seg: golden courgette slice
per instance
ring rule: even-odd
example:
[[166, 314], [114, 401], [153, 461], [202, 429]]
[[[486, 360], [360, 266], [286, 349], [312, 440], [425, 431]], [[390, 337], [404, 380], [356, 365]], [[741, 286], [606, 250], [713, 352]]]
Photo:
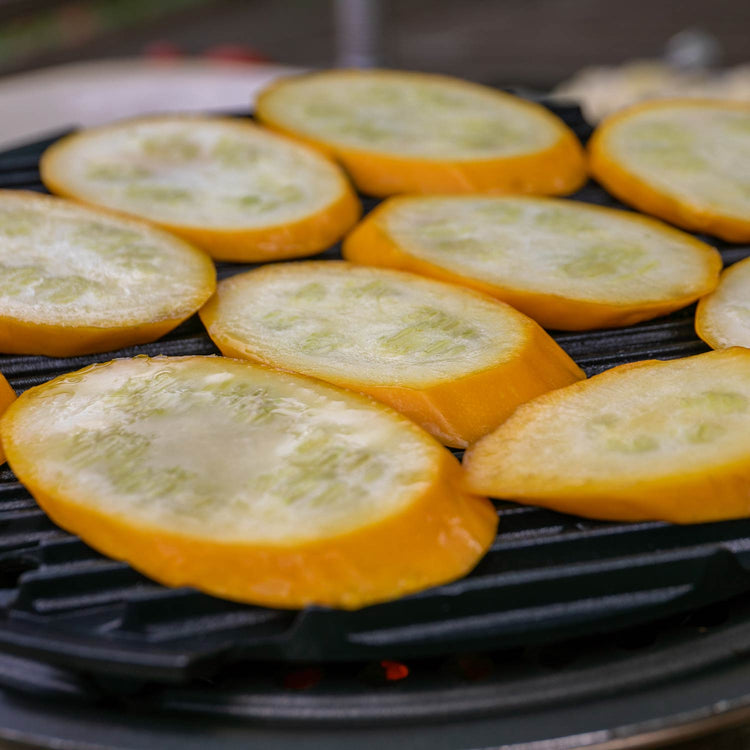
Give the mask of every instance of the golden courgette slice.
[[570, 384], [585, 376], [580, 369], [536, 323], [510, 307], [473, 291], [397, 271], [366, 268], [343, 262], [320, 262], [285, 263], [261, 268], [220, 282], [215, 295], [200, 312], [211, 338], [224, 354], [260, 361], [273, 366], [310, 375], [370, 395], [401, 411], [448, 445], [464, 447], [494, 428], [521, 403], [548, 390]]
[[493, 89], [446, 76], [410, 72], [334, 70], [281, 79], [261, 93], [255, 106], [259, 119], [267, 125], [308, 142], [341, 161], [360, 190], [377, 197], [407, 192], [427, 193], [450, 192], [502, 192], [544, 194], [566, 194], [575, 191], [586, 179], [583, 151], [575, 135], [563, 122], [542, 106]]
[[3, 418], [0, 429], [11, 468], [53, 520], [108, 556], [129, 561], [136, 569], [169, 586], [190, 585], [220, 597], [274, 606], [297, 607], [314, 604], [351, 608], [390, 599], [459, 577], [471, 570], [493, 539], [498, 518], [491, 503], [462, 489], [462, 470], [455, 457], [409, 420], [370, 399], [306, 378], [220, 357], [121, 359], [66, 375], [24, 393]]
[[708, 233], [733, 242], [750, 241], [750, 104], [715, 100], [663, 100], [637, 105], [607, 118], [596, 130], [589, 144], [591, 170], [596, 179], [621, 200], [644, 211], [691, 230]]
[[208, 255], [174, 236], [144, 223], [61, 199], [20, 191], [0, 191], [0, 352], [65, 356], [111, 350], [157, 339], [197, 311], [215, 289], [215, 268]]
[[496, 496], [594, 518], [630, 521], [653, 520], [692, 523], [750, 516], [750, 349], [734, 348], [666, 362], [646, 361], [616, 367], [586, 381], [544, 395], [520, 407], [503, 425], [472, 447], [464, 456], [470, 488]]
[[[10, 405], [15, 401], [17, 397], [15, 392], [4, 376], [0, 373], [0, 417], [5, 412]], [[0, 463], [5, 463], [6, 457], [1, 442], [0, 444]]]
[[416, 197], [391, 198], [376, 208], [344, 241], [344, 255], [348, 260], [367, 265], [397, 268], [465, 285], [499, 298], [517, 308], [547, 328], [578, 330], [627, 325], [684, 307], [715, 288], [722, 263], [719, 253], [705, 243], [655, 220], [631, 213], [572, 201], [545, 198], [460, 196]]
[[44, 183], [52, 192], [147, 219], [207, 250], [215, 259], [227, 261], [261, 261], [309, 255], [322, 251], [338, 240], [357, 221], [361, 207], [341, 169], [315, 150], [239, 119], [172, 115], [135, 119], [88, 130], [60, 139], [43, 154], [40, 170]]
[[714, 292], [700, 300], [696, 313], [696, 331], [700, 337], [714, 349], [736, 346], [750, 347], [750, 257], [732, 265], [722, 273], [719, 284]]

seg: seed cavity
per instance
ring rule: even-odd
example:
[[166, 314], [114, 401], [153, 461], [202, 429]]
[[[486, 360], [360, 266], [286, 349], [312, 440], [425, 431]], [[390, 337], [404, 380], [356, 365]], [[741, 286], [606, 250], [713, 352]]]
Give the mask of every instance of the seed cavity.
[[301, 440], [293, 454], [288, 457], [283, 467], [271, 473], [263, 473], [252, 483], [255, 489], [270, 494], [286, 505], [297, 506], [301, 504], [314, 508], [330, 506], [349, 498], [356, 487], [372, 483], [381, 477], [385, 471], [382, 459], [366, 449], [353, 447], [334, 441], [331, 432], [323, 427], [313, 429], [312, 435]]
[[[302, 321], [302, 316], [298, 314], [283, 310], [272, 310], [262, 316], [261, 320], [264, 326], [274, 331], [281, 331], [290, 329]], [[236, 322], [240, 325], [243, 323], [241, 319]]]
[[143, 242], [143, 236], [135, 231], [122, 228], [114, 225], [101, 222], [92, 222], [80, 223], [76, 222], [73, 231], [74, 240], [84, 242], [95, 250], [110, 252], [118, 251], [122, 246]]
[[335, 332], [323, 330], [311, 334], [304, 338], [300, 343], [300, 349], [303, 353], [322, 355], [331, 354], [339, 348], [340, 338]]
[[155, 135], [142, 140], [142, 150], [148, 157], [170, 162], [181, 162], [193, 160], [201, 153], [200, 145], [186, 135], [175, 133], [168, 135]]
[[726, 427], [716, 422], [702, 422], [689, 428], [687, 432], [687, 440], [691, 443], [708, 443], [720, 437], [726, 433]]
[[520, 205], [493, 201], [489, 201], [476, 206], [475, 210], [478, 215], [490, 219], [494, 222], [502, 224], [514, 223], [521, 219], [524, 212]]
[[242, 209], [260, 208], [264, 202], [262, 197], [258, 195], [249, 194], [237, 198], [236, 201]]
[[609, 438], [605, 444], [608, 450], [624, 453], [646, 453], [656, 450], [659, 446], [658, 442], [653, 436], [641, 434], [630, 439], [618, 438]]
[[[727, 425], [721, 421], [731, 415], [747, 412], [750, 400], [742, 394], [731, 391], [711, 390], [688, 396], [672, 396], [661, 408], [624, 417], [609, 413], [597, 415], [587, 420], [586, 427], [589, 437], [605, 445], [608, 450], [631, 454], [652, 452], [664, 445], [679, 443], [706, 444], [716, 440], [727, 434]], [[640, 432], [645, 426], [650, 432]]]
[[739, 113], [726, 119], [725, 126], [729, 134], [736, 134], [742, 137], [750, 136], [750, 117], [739, 114]]
[[259, 212], [275, 210], [291, 203], [298, 202], [304, 198], [304, 193], [301, 188], [294, 185], [283, 185], [260, 180], [253, 188], [264, 191], [260, 193], [251, 193], [232, 199], [237, 206], [244, 210]]
[[[574, 260], [569, 261], [562, 266], [563, 272], [569, 277], [586, 279], [604, 276], [616, 276], [621, 277], [634, 272], [639, 263], [648, 257], [643, 248], [633, 245], [618, 243], [609, 243], [605, 245], [596, 245], [585, 248]], [[641, 267], [639, 271], [645, 270]]]
[[693, 144], [693, 138], [687, 129], [674, 122], [649, 122], [645, 121], [629, 125], [628, 136], [636, 143], [645, 148], [672, 150], [689, 150]]
[[562, 208], [551, 208], [541, 211], [536, 215], [534, 220], [536, 225], [545, 229], [568, 234], [575, 234], [595, 231], [597, 228], [595, 224], [583, 216], [576, 210], [566, 210]]
[[12, 296], [17, 296], [26, 292], [30, 292], [35, 284], [43, 278], [43, 269], [39, 266], [34, 265], [12, 266], [0, 263], [0, 288], [4, 294]]
[[500, 146], [509, 143], [523, 142], [525, 138], [524, 134], [497, 120], [489, 120], [485, 118], [464, 118], [458, 126], [456, 134], [461, 145], [469, 149], [484, 150]]
[[393, 334], [379, 337], [378, 342], [383, 350], [389, 354], [401, 356], [411, 354], [423, 357], [446, 356], [450, 357], [457, 356], [467, 351], [466, 341], [480, 338], [479, 330], [459, 318], [448, 313], [432, 307], [424, 306], [404, 318], [411, 323]]
[[255, 164], [260, 158], [262, 153], [261, 149], [254, 145], [232, 138], [223, 135], [217, 142], [211, 151], [211, 155], [226, 167], [240, 169]]
[[365, 298], [372, 298], [376, 300], [401, 296], [400, 292], [395, 288], [382, 280], [376, 280], [364, 283], [358, 282], [350, 282], [344, 285], [342, 292], [343, 296], [352, 297], [356, 299]]
[[13, 209], [9, 210], [0, 210], [0, 234], [10, 238], [27, 236], [31, 234], [39, 220], [39, 216], [33, 212], [21, 209]]
[[147, 184], [132, 184], [127, 187], [125, 191], [126, 196], [135, 201], [143, 202], [152, 201], [169, 204], [173, 204], [192, 201], [193, 197], [193, 193], [186, 189], [167, 185]]
[[98, 292], [104, 290], [99, 282], [74, 274], [67, 276], [58, 276], [52, 275], [42, 267], [37, 265], [19, 266], [10, 266], [0, 263], [0, 289], [4, 295], [13, 296], [33, 296], [35, 300], [60, 304], [67, 304], [75, 301], [88, 291]]
[[748, 400], [743, 394], [729, 391], [716, 391], [710, 390], [695, 396], [683, 397], [681, 401], [681, 407], [689, 411], [706, 412], [724, 415], [747, 412]]
[[121, 182], [148, 178], [152, 175], [152, 171], [141, 165], [106, 162], [97, 162], [89, 165], [86, 169], [85, 173], [87, 178], [93, 180], [100, 180], [108, 182]]
[[34, 296], [38, 299], [58, 304], [69, 304], [75, 301], [88, 291], [99, 291], [102, 287], [101, 283], [76, 275], [62, 277], [50, 277], [42, 279], [34, 289]]
[[310, 302], [323, 300], [326, 296], [326, 290], [323, 284], [319, 282], [311, 282], [299, 288], [293, 295], [293, 299], [299, 301], [305, 301]]

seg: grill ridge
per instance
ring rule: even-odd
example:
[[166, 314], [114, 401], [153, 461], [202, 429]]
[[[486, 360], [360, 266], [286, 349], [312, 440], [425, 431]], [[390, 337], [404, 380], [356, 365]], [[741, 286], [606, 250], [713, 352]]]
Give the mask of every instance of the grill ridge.
[[[124, 563], [107, 560], [73, 536], [52, 525], [8, 469], [0, 469], [0, 649], [104, 676], [179, 683], [238, 659], [294, 661], [421, 657], [468, 648], [540, 644], [589, 632], [612, 630], [685, 611], [750, 590], [750, 519], [683, 527], [659, 523], [621, 524], [590, 521], [497, 500], [501, 531], [487, 555], [466, 579], [353, 613], [311, 608], [300, 612], [265, 609], [216, 599], [189, 589], [167, 589], [151, 582]], [[647, 358], [674, 358], [708, 350], [693, 332], [694, 306], [626, 329], [589, 332], [552, 332], [556, 339], [589, 375], [619, 364]], [[63, 373], [113, 358], [114, 352], [63, 359], [34, 356], [0, 356], [0, 369], [19, 391]], [[116, 356], [218, 354], [195, 315], [158, 342], [120, 350]], [[52, 138], [0, 154], [0, 186], [43, 190], [35, 165]], [[592, 181], [573, 197], [601, 205], [625, 208]], [[590, 132], [576, 107], [554, 108], [585, 141]], [[706, 238], [721, 251], [726, 264], [750, 255], [750, 248]], [[249, 268], [247, 264], [217, 264], [220, 279]], [[339, 245], [318, 257], [340, 258]], [[364, 198], [366, 212], [378, 203]]]

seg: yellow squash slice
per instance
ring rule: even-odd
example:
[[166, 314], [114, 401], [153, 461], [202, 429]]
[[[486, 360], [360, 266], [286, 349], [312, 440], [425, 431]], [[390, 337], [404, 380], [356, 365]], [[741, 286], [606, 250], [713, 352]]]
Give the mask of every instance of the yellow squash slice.
[[360, 190], [377, 197], [407, 192], [426, 193], [453, 192], [503, 192], [541, 194], [568, 194], [585, 182], [586, 172], [582, 148], [574, 133], [544, 107], [499, 91], [450, 77], [407, 72], [335, 70], [282, 79], [261, 93], [256, 104], [257, 115], [263, 123], [314, 145], [341, 161]]
[[402, 272], [365, 268], [342, 262], [319, 261], [267, 266], [223, 281], [200, 314], [211, 337], [225, 355], [252, 359], [277, 367], [310, 375], [372, 396], [398, 409], [449, 446], [465, 447], [498, 425], [521, 403], [548, 390], [570, 384], [585, 376], [574, 362], [536, 323], [508, 306], [471, 291]]
[[595, 132], [589, 144], [591, 170], [596, 179], [621, 200], [644, 211], [691, 230], [708, 233], [733, 242], [750, 242], [750, 103], [708, 100], [663, 100], [634, 106], [607, 118]]
[[[4, 376], [0, 373], [0, 416], [5, 412], [10, 405], [15, 401], [17, 397], [15, 392]], [[5, 463], [6, 457], [1, 442], [0, 444], [0, 463]]]
[[713, 293], [700, 300], [696, 314], [696, 330], [699, 336], [714, 349], [736, 346], [750, 347], [750, 258], [746, 258], [726, 269], [721, 276], [719, 285]]
[[464, 457], [471, 490], [593, 518], [629, 521], [653, 520], [692, 523], [750, 516], [750, 350], [734, 348], [666, 362], [648, 361], [616, 367], [586, 381], [544, 395], [520, 407], [504, 424], [473, 446]]
[[217, 260], [245, 262], [270, 260], [315, 254], [335, 243], [358, 219], [361, 207], [341, 169], [314, 150], [239, 119], [184, 116], [140, 118], [73, 134], [53, 144], [43, 155], [40, 168], [43, 181], [52, 192], [147, 219], [205, 249]]
[[147, 224], [57, 198], [20, 191], [0, 191], [0, 352], [65, 356], [111, 350], [157, 339], [197, 311], [215, 290], [215, 268], [207, 254], [179, 239]]
[[11, 468], [53, 520], [105, 554], [126, 561], [153, 579], [172, 586], [190, 585], [217, 596], [266, 605], [296, 608], [314, 604], [353, 608], [393, 598], [457, 578], [472, 569], [494, 538], [497, 517], [491, 502], [462, 490], [462, 468], [450, 453], [403, 416], [368, 399], [313, 380], [248, 363], [216, 357], [138, 358], [95, 365], [25, 392], [4, 416], [0, 429]]
[[398, 268], [460, 284], [482, 291], [511, 304], [547, 328], [578, 330], [628, 325], [682, 308], [716, 287], [722, 259], [715, 249], [680, 231], [646, 217], [578, 202], [543, 198], [458, 196], [412, 197], [391, 198], [376, 208], [345, 240], [344, 255], [348, 260], [366, 265]]

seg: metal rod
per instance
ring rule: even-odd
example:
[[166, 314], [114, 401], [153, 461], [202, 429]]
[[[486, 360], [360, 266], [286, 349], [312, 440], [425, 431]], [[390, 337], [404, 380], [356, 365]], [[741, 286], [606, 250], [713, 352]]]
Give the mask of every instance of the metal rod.
[[365, 68], [376, 67], [380, 61], [381, 25], [381, 0], [335, 0], [334, 8], [336, 31], [337, 63], [340, 67], [357, 68]]

